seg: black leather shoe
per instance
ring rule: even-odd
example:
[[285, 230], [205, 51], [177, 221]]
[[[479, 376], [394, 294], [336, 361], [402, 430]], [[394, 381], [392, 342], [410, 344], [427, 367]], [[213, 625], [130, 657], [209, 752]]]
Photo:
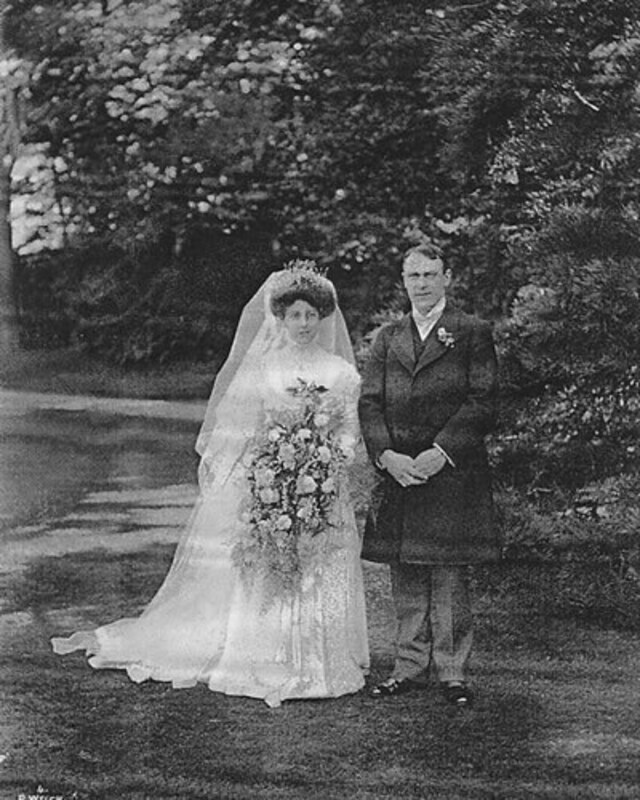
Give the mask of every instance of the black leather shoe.
[[384, 681], [374, 686], [370, 691], [370, 696], [376, 698], [389, 697], [404, 694], [408, 692], [425, 688], [421, 683], [410, 679], [404, 679], [400, 680], [393, 678], [389, 678]]
[[442, 687], [443, 694], [447, 702], [458, 708], [467, 708], [471, 706], [473, 702], [473, 693], [465, 684], [444, 684]]

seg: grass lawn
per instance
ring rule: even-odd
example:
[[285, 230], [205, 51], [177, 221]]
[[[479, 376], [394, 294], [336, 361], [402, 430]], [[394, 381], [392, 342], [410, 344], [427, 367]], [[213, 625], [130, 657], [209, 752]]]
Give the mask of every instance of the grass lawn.
[[[9, 799], [39, 787], [63, 797], [94, 798], [227, 798], [292, 800], [366, 798], [555, 798], [638, 798], [640, 794], [640, 649], [634, 636], [541, 617], [530, 597], [504, 594], [498, 587], [477, 595], [478, 643], [472, 674], [479, 695], [474, 709], [463, 713], [445, 706], [435, 689], [380, 702], [363, 693], [334, 700], [286, 702], [280, 709], [270, 709], [260, 701], [213, 694], [203, 686], [179, 691], [157, 683], [134, 685], [120, 672], [90, 670], [81, 654], [54, 657], [47, 643], [51, 634], [92, 625], [138, 610], [163, 578], [172, 549], [158, 546], [141, 553], [121, 555], [92, 552], [39, 560], [9, 582], [2, 626], [3, 653], [0, 662], [3, 691], [2, 754], [7, 756], [0, 767], [0, 797]], [[366, 564], [373, 680], [382, 676], [390, 664], [392, 622], [386, 569]]]
[[[476, 594], [477, 634], [471, 678], [479, 696], [473, 710], [461, 713], [444, 705], [435, 688], [389, 700], [373, 700], [365, 692], [334, 700], [289, 702], [273, 710], [260, 701], [217, 695], [202, 686], [180, 691], [158, 683], [135, 685], [120, 672], [90, 670], [80, 653], [59, 658], [50, 651], [49, 637], [136, 613], [162, 581], [171, 557], [171, 547], [156, 545], [132, 554], [95, 550], [33, 560], [26, 569], [4, 578], [4, 604], [0, 612], [0, 683], [2, 694], [0, 728], [0, 800], [15, 800], [22, 796], [87, 799], [263, 800], [485, 799], [490, 800], [640, 798], [640, 643], [636, 635], [552, 617], [545, 602], [544, 580], [479, 580]], [[214, 371], [211, 365], [185, 365], [136, 373], [95, 363], [72, 351], [51, 354], [29, 353], [0, 368], [0, 385], [15, 389], [114, 396], [189, 399], [207, 397]], [[386, 569], [365, 564], [373, 681], [383, 677], [391, 664], [392, 617]]]

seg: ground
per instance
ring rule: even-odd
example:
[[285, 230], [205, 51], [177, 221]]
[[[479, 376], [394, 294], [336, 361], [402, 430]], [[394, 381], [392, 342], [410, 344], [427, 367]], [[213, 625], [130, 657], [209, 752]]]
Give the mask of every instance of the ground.
[[[195, 495], [191, 459], [178, 456], [191, 447], [198, 405], [101, 402], [84, 398], [3, 393], [0, 399], [5, 419], [19, 406], [22, 410], [1, 442], [6, 474], [20, 478], [21, 494], [35, 495], [25, 476], [37, 473], [37, 486], [48, 485], [36, 507], [17, 505], [16, 518], [5, 517], [0, 548], [0, 576], [4, 597], [0, 618], [0, 674], [3, 714], [0, 723], [0, 797], [126, 798], [325, 800], [395, 798], [484, 798], [510, 800], [534, 798], [640, 798], [640, 643], [635, 635], [544, 615], [542, 603], [502, 572], [476, 579], [477, 635], [471, 676], [478, 698], [473, 709], [462, 713], [446, 706], [435, 688], [381, 701], [362, 693], [334, 700], [291, 702], [272, 710], [260, 701], [219, 696], [204, 687], [176, 691], [161, 683], [133, 684], [121, 672], [94, 672], [81, 655], [55, 656], [48, 638], [138, 611], [161, 581]], [[393, 623], [386, 567], [365, 563], [373, 680], [383, 677], [391, 664]], [[61, 460], [60, 441], [74, 455]], [[39, 458], [20, 459], [31, 446]], [[62, 480], [76, 489], [61, 495]]]

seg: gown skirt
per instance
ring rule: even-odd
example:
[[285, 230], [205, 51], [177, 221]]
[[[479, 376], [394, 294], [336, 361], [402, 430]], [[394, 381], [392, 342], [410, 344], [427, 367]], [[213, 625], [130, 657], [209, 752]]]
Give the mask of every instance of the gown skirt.
[[298, 592], [268, 598], [264, 579], [247, 582], [232, 562], [232, 549], [242, 523], [243, 500], [249, 490], [245, 467], [240, 460], [221, 483], [214, 479], [200, 494], [164, 582], [140, 616], [121, 619], [93, 630], [77, 632], [68, 638], [52, 638], [53, 651], [62, 654], [81, 649], [87, 652], [91, 666], [97, 669], [124, 669], [132, 681], [165, 680], [178, 689], [205, 682], [212, 691], [263, 699], [269, 706], [278, 706], [283, 700], [298, 698], [328, 698], [358, 691], [363, 686], [369, 660], [359, 537], [346, 483], [341, 487], [336, 504], [336, 523], [314, 536], [315, 553], [303, 568]]

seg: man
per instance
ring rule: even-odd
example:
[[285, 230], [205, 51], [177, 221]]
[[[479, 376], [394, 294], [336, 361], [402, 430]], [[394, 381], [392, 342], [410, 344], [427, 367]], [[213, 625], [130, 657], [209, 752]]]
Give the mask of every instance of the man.
[[383, 328], [376, 339], [364, 377], [359, 407], [362, 430], [371, 460], [384, 477], [375, 525], [367, 526], [362, 557], [390, 563], [397, 622], [395, 665], [390, 677], [371, 690], [374, 697], [389, 697], [426, 684], [430, 667], [434, 670], [447, 700], [458, 707], [470, 705], [473, 696], [466, 682], [466, 667], [472, 643], [472, 621], [466, 565], [498, 560], [501, 548], [494, 523], [489, 470], [484, 438], [494, 425], [497, 363], [489, 324], [451, 308], [445, 297], [452, 278], [438, 247], [422, 244], [406, 253], [403, 263], [403, 282], [411, 304], [411, 313]]

